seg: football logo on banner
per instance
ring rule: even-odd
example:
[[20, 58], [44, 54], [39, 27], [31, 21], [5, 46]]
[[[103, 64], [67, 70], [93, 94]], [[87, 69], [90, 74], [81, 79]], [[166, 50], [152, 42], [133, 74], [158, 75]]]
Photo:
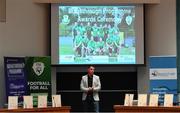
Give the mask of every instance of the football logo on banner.
[[36, 62], [32, 64], [34, 65], [32, 67], [36, 75], [40, 76], [44, 71], [45, 65], [44, 67], [44, 63], [40, 62]]

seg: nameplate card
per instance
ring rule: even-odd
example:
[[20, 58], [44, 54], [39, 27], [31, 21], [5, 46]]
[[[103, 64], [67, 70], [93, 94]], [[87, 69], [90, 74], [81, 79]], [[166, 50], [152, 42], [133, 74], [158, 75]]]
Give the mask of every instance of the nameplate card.
[[158, 99], [159, 95], [157, 94], [150, 94], [149, 101], [149, 106], [158, 106]]
[[124, 106], [132, 106], [133, 104], [133, 102], [134, 94], [125, 94]]
[[47, 95], [38, 95], [38, 108], [46, 108], [47, 106]]
[[172, 107], [173, 105], [173, 94], [165, 94], [164, 97], [164, 106], [167, 107]]
[[23, 104], [23, 108], [33, 108], [33, 96], [23, 96], [24, 101]]
[[138, 106], [147, 106], [147, 94], [138, 94]]
[[62, 106], [61, 103], [61, 95], [52, 95], [52, 107], [61, 107]]
[[8, 96], [8, 109], [18, 109], [18, 96]]

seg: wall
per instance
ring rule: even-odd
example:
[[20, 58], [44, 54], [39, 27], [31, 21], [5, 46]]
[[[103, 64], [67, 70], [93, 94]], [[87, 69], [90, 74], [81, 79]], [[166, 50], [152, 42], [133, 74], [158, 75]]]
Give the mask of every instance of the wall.
[[6, 0], [0, 0], [0, 22], [1, 22], [5, 21], [6, 13], [5, 14], [6, 10], [6, 6], [5, 8], [6, 4]]
[[[4, 104], [5, 100], [4, 98], [5, 96], [4, 75], [3, 68], [3, 56], [41, 56], [48, 55], [49, 51], [49, 41], [48, 37], [49, 33], [48, 27], [49, 28], [48, 6], [43, 4], [36, 4], [32, 2], [34, 0], [6, 0], [6, 23], [0, 23], [0, 81], [0, 85], [2, 89], [0, 92], [0, 108]], [[149, 85], [148, 80], [149, 82], [148, 65], [148, 56], [165, 55], [176, 55], [176, 9], [175, 0], [161, 0], [161, 3], [158, 5], [147, 5], [145, 9], [146, 20], [145, 24], [146, 32], [145, 30], [146, 36], [146, 57], [147, 65], [138, 68], [138, 88], [139, 92], [147, 92]], [[55, 80], [54, 73], [55, 69], [53, 69], [53, 80]], [[55, 90], [55, 81], [52, 89]]]
[[149, 64], [148, 60], [149, 56], [169, 55], [176, 55], [176, 0], [161, 0], [161, 3], [157, 5], [146, 5], [145, 10], [145, 31], [146, 55], [146, 68], [145, 66], [141, 67], [138, 68], [138, 87], [139, 93], [146, 93], [148, 92], [149, 84], [149, 77], [148, 64]]
[[2, 106], [5, 101], [5, 85], [4, 81], [3, 62], [3, 57], [6, 56], [43, 56], [48, 54], [48, 50], [49, 46], [48, 41], [49, 43], [49, 32], [48, 28], [49, 22], [48, 11], [49, 13], [48, 6], [43, 4], [43, 5], [33, 3], [33, 0], [6, 0], [6, 22], [0, 22], [0, 81], [1, 79], [0, 85], [2, 89], [1, 91], [0, 89], [0, 107]]

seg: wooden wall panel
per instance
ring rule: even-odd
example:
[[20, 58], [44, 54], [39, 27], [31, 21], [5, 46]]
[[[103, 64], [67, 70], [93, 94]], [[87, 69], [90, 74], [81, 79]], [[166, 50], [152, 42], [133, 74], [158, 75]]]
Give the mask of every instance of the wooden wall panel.
[[0, 22], [5, 22], [6, 18], [6, 0], [0, 0]]
[[91, 4], [116, 4], [120, 3], [129, 4], [156, 4], [160, 3], [160, 0], [33, 0], [34, 2], [39, 3], [65, 3], [80, 4], [78, 3], [84, 4], [88, 4], [86, 3]]

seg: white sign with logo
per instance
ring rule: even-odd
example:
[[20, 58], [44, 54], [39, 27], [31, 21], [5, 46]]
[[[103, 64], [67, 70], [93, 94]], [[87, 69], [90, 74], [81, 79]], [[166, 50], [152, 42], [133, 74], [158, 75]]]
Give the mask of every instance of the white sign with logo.
[[161, 79], [166, 80], [169, 79], [167, 80], [173, 79], [177, 79], [177, 68], [165, 68], [167, 69], [163, 68], [164, 69], [160, 68], [154, 68], [150, 69], [150, 80], [154, 80]]

